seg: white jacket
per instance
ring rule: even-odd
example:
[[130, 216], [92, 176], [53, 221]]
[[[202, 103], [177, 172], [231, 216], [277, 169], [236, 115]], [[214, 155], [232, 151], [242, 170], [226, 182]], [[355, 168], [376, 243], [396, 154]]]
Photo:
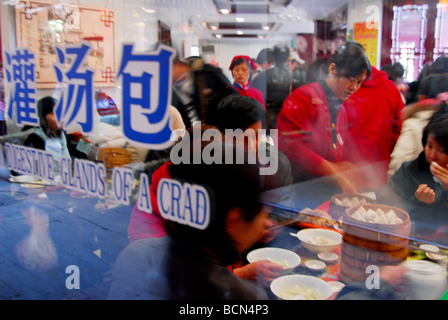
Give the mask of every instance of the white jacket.
[[404, 162], [412, 160], [418, 157], [419, 154], [423, 151], [422, 138], [422, 133], [430, 118], [436, 110], [433, 109], [425, 109], [415, 113], [409, 118], [403, 121], [401, 133], [391, 155], [391, 160], [389, 166], [388, 174], [389, 179], [401, 165]]

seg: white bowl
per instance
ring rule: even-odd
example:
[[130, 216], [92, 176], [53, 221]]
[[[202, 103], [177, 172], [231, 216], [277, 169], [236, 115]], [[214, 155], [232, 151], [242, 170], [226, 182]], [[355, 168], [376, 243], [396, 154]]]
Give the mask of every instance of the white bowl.
[[285, 269], [291, 269], [297, 267], [301, 262], [301, 257], [294, 252], [290, 250], [280, 248], [270, 247], [255, 249], [247, 254], [247, 260], [251, 263], [256, 261], [267, 260], [277, 263]]
[[320, 271], [325, 269], [326, 268], [326, 264], [324, 262], [317, 260], [309, 260], [305, 262], [305, 266], [309, 269], [313, 271]]
[[283, 300], [310, 299], [306, 294], [301, 296], [300, 293], [304, 293], [304, 290], [311, 291], [315, 294], [314, 297], [315, 300], [325, 300], [329, 298], [332, 294], [333, 290], [329, 284], [323, 280], [313, 276], [303, 275], [299, 275], [295, 274], [293, 275], [287, 275], [279, 277], [275, 279], [271, 282], [270, 288], [273, 294], [275, 294], [278, 299]]
[[307, 228], [299, 231], [296, 236], [302, 243], [304, 247], [311, 251], [316, 253], [323, 252], [330, 252], [334, 250], [340, 246], [342, 239], [342, 235], [338, 232], [326, 229], [318, 228]]
[[320, 259], [328, 263], [333, 263], [337, 261], [338, 260], [338, 256], [336, 253], [330, 252], [322, 252], [318, 253], [319, 260]]
[[333, 291], [334, 292], [336, 293], [342, 290], [345, 285], [344, 283], [337, 281], [328, 281], [327, 283], [332, 287]]

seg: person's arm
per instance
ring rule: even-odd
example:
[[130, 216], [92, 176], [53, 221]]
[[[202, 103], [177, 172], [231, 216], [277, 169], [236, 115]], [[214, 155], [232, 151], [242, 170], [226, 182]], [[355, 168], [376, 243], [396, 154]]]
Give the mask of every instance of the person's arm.
[[396, 296], [394, 291], [392, 287], [384, 280], [380, 280], [380, 289], [367, 289], [365, 283], [359, 282], [352, 283], [344, 287], [336, 296], [336, 300], [395, 300]]
[[413, 198], [418, 186], [414, 186], [411, 182], [411, 178], [409, 172], [409, 162], [407, 162], [402, 164], [399, 168], [392, 176], [389, 180], [387, 185], [403, 200], [407, 201]]
[[[316, 116], [316, 110], [312, 103], [312, 98], [301, 92], [296, 91], [286, 99], [278, 116], [277, 121], [277, 128], [279, 132], [278, 140], [279, 149], [287, 155], [291, 162], [292, 168], [306, 168], [306, 170], [314, 170], [319, 171], [318, 167], [324, 158], [309, 147], [312, 142], [313, 127]], [[319, 172], [311, 172], [314, 174], [319, 174]]]
[[[424, 207], [431, 207], [435, 205], [435, 193], [433, 188], [428, 186], [429, 185], [428, 180], [426, 180], [420, 176], [416, 176], [412, 173], [414, 172], [413, 165], [417, 160], [413, 160], [415, 161], [403, 163], [400, 167], [389, 180], [386, 187], [390, 188], [391, 194], [386, 197], [391, 197], [392, 193], [400, 198], [399, 199], [408, 205], [416, 205]], [[419, 157], [424, 157], [423, 151]]]
[[289, 159], [293, 170], [303, 170], [313, 176], [330, 176], [341, 188], [345, 192], [357, 193], [357, 188], [353, 185], [337, 164], [327, 160], [310, 147], [313, 143], [313, 128], [317, 110], [314, 105], [316, 98], [309, 97], [302, 92], [296, 91], [288, 97], [283, 105], [277, 120], [277, 128], [279, 131], [279, 149], [283, 151]]
[[402, 129], [399, 137], [397, 141], [391, 154], [391, 159], [389, 165], [388, 174], [390, 178], [399, 168], [404, 162], [412, 160], [416, 158], [423, 149], [421, 142], [421, 134], [422, 128], [419, 124], [419, 120], [415, 119], [409, 119], [404, 121], [402, 125]]
[[355, 184], [350, 181], [349, 177], [345, 174], [343, 169], [337, 164], [331, 162], [324, 159], [317, 168], [319, 175], [323, 176], [327, 176], [331, 177], [334, 181], [341, 189], [343, 193], [360, 193], [355, 185]]
[[347, 285], [337, 294], [336, 299], [339, 300], [395, 300], [400, 298], [402, 286], [405, 280], [404, 275], [410, 270], [404, 266], [384, 266], [380, 268], [378, 286], [371, 288], [367, 288], [367, 283], [361, 282], [354, 282]]
[[280, 273], [284, 268], [280, 265], [268, 260], [263, 260], [261, 261], [257, 261], [246, 265], [242, 267], [236, 268], [234, 270], [235, 275], [242, 279], [247, 279], [251, 280], [260, 281], [265, 287], [269, 287], [270, 284], [275, 278], [279, 277]]
[[437, 110], [440, 103], [440, 101], [436, 99], [424, 99], [426, 100], [419, 101], [411, 104], [402, 109], [402, 112], [401, 117], [403, 121], [412, 117], [415, 113], [420, 111], [423, 110]]
[[26, 130], [13, 133], [2, 136], [0, 136], [0, 143], [11, 142], [18, 139], [24, 141], [25, 141], [27, 137], [31, 134], [35, 132], [36, 128], [33, 127]]
[[432, 162], [430, 165], [430, 169], [432, 174], [441, 182], [444, 191], [448, 191], [448, 168], [445, 168], [441, 166], [436, 162]]

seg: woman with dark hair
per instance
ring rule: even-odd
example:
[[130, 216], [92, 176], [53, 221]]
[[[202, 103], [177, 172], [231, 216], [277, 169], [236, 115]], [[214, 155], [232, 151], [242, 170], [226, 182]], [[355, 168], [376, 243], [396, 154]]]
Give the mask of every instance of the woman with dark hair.
[[355, 165], [343, 161], [344, 142], [347, 132], [347, 114], [342, 102], [359, 89], [361, 85], [369, 76], [371, 72], [371, 65], [361, 45], [355, 42], [348, 42], [336, 50], [328, 60], [323, 70], [325, 78], [316, 82], [304, 85], [293, 91], [284, 102], [277, 121], [277, 128], [279, 132], [279, 147], [291, 160], [293, 178], [297, 182], [323, 176], [333, 176], [337, 185], [345, 192], [357, 192], [357, 188], [345, 173], [347, 169], [351, 169]]
[[421, 215], [430, 211], [432, 215], [442, 215], [447, 222], [448, 202], [448, 108], [446, 102], [442, 102], [438, 111], [434, 113], [427, 125], [423, 130], [422, 141], [424, 149], [416, 159], [403, 163], [390, 179], [388, 185], [405, 204], [406, 208], [410, 214], [414, 214]]
[[48, 151], [53, 155], [54, 160], [58, 161], [62, 157], [74, 157], [84, 159], [88, 156], [83, 152], [77, 150], [77, 145], [73, 143], [59, 125], [56, 118], [55, 112], [56, 100], [50, 96], [46, 96], [38, 101], [37, 107], [40, 126], [32, 133], [27, 137], [24, 143], [25, 146]]
[[265, 108], [265, 104], [263, 96], [261, 91], [251, 86], [250, 85], [250, 79], [252, 78], [252, 74], [253, 70], [257, 69], [256, 64], [252, 61], [250, 57], [246, 56], [235, 56], [232, 61], [229, 70], [231, 70], [234, 81], [233, 85], [238, 92], [243, 96], [247, 96], [251, 97], [260, 102], [264, 109]]

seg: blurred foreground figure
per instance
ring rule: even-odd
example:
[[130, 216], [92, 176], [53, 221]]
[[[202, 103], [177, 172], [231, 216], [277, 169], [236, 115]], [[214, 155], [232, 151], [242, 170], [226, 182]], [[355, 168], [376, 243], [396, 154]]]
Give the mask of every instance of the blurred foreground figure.
[[216, 108], [220, 100], [224, 97], [230, 94], [239, 94], [223, 73], [222, 70], [204, 62], [204, 60], [198, 57], [193, 57], [182, 61], [177, 55], [173, 63], [173, 84], [172, 86], [173, 90], [172, 105], [178, 109], [182, 116], [183, 121], [187, 129], [193, 126], [195, 122], [200, 122], [215, 126], [216, 120]]
[[[240, 164], [224, 164], [227, 150], [224, 145], [222, 149], [222, 164], [212, 163], [188, 164], [182, 163], [168, 167], [171, 184], [167, 185], [167, 180], [160, 180], [157, 192], [157, 206], [160, 211], [169, 210], [170, 196], [176, 197], [169, 191], [179, 185], [183, 200], [175, 210], [181, 210], [172, 214], [182, 221], [168, 221], [170, 232], [159, 238], [151, 238], [135, 241], [125, 248], [118, 258], [114, 270], [114, 278], [108, 299], [167, 299], [171, 300], [190, 299], [217, 299], [221, 300], [250, 299], [267, 299], [266, 290], [255, 282], [237, 277], [228, 267], [241, 259], [242, 255], [264, 237], [269, 213], [258, 200], [261, 190], [258, 165]], [[193, 191], [206, 190], [208, 203], [208, 210], [204, 202], [200, 202]], [[202, 221], [209, 220], [209, 225], [204, 229], [199, 229], [190, 225], [195, 221]], [[232, 144], [233, 157], [247, 148]], [[195, 157], [194, 153], [198, 151], [192, 148], [191, 160]], [[168, 202], [163, 201], [166, 194]], [[191, 193], [185, 193], [188, 187]]]
[[276, 125], [277, 117], [284, 101], [290, 92], [292, 81], [292, 76], [286, 65], [289, 55], [289, 48], [276, 46], [271, 51], [273, 55], [274, 63], [271, 67], [264, 70], [253, 79], [252, 84], [253, 87], [261, 91], [266, 105], [267, 115], [267, 129], [274, 129]]

